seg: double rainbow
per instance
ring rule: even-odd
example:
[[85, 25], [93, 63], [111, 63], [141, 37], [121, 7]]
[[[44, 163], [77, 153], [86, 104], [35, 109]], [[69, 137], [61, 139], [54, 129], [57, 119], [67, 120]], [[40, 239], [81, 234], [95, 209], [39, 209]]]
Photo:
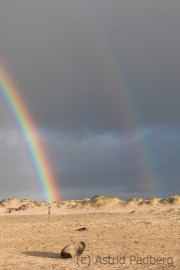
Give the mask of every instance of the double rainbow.
[[36, 126], [29, 112], [28, 111], [27, 107], [14, 83], [8, 74], [3, 64], [0, 62], [0, 95], [4, 100], [12, 115], [14, 119], [19, 131], [21, 136], [26, 143], [26, 147], [32, 164], [37, 177], [38, 184], [40, 188], [42, 195], [43, 199], [49, 201], [54, 201], [59, 200], [58, 190], [54, 176], [51, 168], [50, 163], [47, 158], [46, 154], [41, 142], [42, 141], [39, 135], [36, 131]]

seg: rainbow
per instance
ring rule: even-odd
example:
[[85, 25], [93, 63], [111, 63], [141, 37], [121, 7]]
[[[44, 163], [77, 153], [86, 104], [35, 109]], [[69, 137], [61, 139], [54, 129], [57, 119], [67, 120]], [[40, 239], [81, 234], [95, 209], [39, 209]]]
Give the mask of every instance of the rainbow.
[[71, 17], [76, 20], [80, 18], [84, 20], [84, 24], [80, 23], [88, 37], [89, 46], [93, 47], [94, 58], [97, 57], [101, 63], [101, 74], [103, 74], [103, 78], [109, 86], [110, 90], [105, 92], [103, 97], [109, 109], [114, 116], [118, 126], [118, 121], [128, 133], [134, 134], [137, 139], [136, 146], [134, 150], [136, 158], [134, 160], [137, 172], [139, 173], [141, 184], [141, 188], [148, 193], [152, 193], [156, 196], [160, 196], [160, 182], [162, 181], [156, 171], [152, 157], [151, 150], [143, 133], [142, 122], [142, 115], [138, 98], [134, 90], [134, 86], [130, 79], [129, 72], [121, 58], [118, 62], [113, 51], [111, 44], [106, 35], [106, 29], [103, 29], [102, 22], [100, 24], [99, 18], [101, 17], [96, 16], [91, 5], [91, 1], [83, 1], [78, 8], [76, 2], [72, 2], [71, 5], [66, 4]]
[[28, 110], [26, 105], [17, 88], [12, 80], [8, 74], [4, 65], [0, 62], [0, 94], [4, 100], [11, 113], [14, 120], [18, 128], [20, 134], [23, 139], [26, 143], [26, 148], [37, 177], [38, 185], [42, 194], [43, 199], [49, 201], [54, 201], [59, 200], [58, 190], [55, 179], [44, 149], [41, 142], [42, 141], [40, 137], [36, 131], [36, 126]]

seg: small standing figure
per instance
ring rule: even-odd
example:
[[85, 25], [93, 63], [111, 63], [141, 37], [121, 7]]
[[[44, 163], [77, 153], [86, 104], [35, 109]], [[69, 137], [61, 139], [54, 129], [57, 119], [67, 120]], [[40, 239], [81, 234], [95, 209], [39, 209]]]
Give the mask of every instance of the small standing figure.
[[51, 206], [48, 206], [48, 221], [50, 221], [51, 208]]

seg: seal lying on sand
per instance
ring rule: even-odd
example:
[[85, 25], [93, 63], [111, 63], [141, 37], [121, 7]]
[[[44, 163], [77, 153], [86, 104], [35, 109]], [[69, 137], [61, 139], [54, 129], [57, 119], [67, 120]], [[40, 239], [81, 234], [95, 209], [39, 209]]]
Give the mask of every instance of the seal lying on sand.
[[85, 227], [77, 229], [77, 231], [85, 231], [89, 230]]
[[62, 249], [61, 253], [61, 257], [64, 258], [72, 258], [72, 257], [81, 255], [84, 250], [86, 246], [87, 245], [83, 242], [79, 242], [77, 243], [68, 245]]

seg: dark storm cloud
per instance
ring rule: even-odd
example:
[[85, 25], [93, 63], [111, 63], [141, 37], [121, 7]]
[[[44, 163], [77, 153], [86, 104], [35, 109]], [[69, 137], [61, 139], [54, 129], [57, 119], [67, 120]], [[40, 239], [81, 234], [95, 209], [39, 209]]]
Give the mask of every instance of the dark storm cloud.
[[177, 192], [179, 184], [179, 177], [180, 171], [178, 165], [180, 161], [179, 150], [177, 146], [180, 138], [180, 128], [173, 126], [166, 127], [163, 126], [159, 127], [153, 127], [150, 129], [142, 130], [137, 134], [133, 134], [125, 133], [120, 135], [119, 133], [88, 136], [80, 139], [60, 133], [55, 135], [47, 136], [46, 146], [56, 169], [56, 174], [59, 180], [59, 184], [62, 190], [76, 191], [80, 197], [80, 189], [86, 190], [85, 194], [97, 193], [97, 189], [103, 193], [108, 194], [109, 190], [114, 190], [114, 194], [120, 194], [122, 198], [129, 198], [132, 194], [145, 197], [156, 196], [167, 196]]
[[[127, 117], [129, 107], [137, 106], [142, 117], [142, 124], [153, 124], [179, 121], [179, 100], [180, 96], [179, 85], [179, 66], [180, 56], [179, 51], [180, 35], [179, 31], [180, 19], [179, 14], [180, 2], [176, 1], [170, 2], [166, 0], [154, 1], [143, 1], [139, 0], [131, 2], [125, 1], [44, 1], [17, 1], [16, 2], [0, 1], [0, 53], [14, 75], [20, 86], [25, 99], [38, 124], [44, 127], [49, 126], [73, 131], [82, 129], [103, 132], [131, 127], [131, 117]], [[123, 86], [121, 82], [123, 77], [131, 82], [131, 86]], [[129, 105], [128, 103], [135, 97], [136, 101]]]
[[[59, 184], [63, 198], [79, 198], [92, 196], [96, 193], [102, 193], [108, 195], [114, 194], [124, 198], [140, 196], [147, 197], [158, 195], [167, 196], [177, 192], [179, 185], [179, 169], [180, 155], [178, 150], [180, 129], [179, 124], [180, 108], [179, 104], [180, 96], [179, 86], [180, 58], [179, 50], [180, 38], [180, 2], [166, 0], [152, 1], [137, 0], [129, 1], [101, 0], [97, 1], [75, 0], [58, 1], [52, 0], [17, 0], [15, 1], [0, 1], [0, 55], [17, 82], [18, 87], [37, 125]], [[1, 164], [1, 194], [31, 194], [33, 198], [38, 197], [39, 193], [35, 195], [36, 183], [31, 184], [35, 174], [29, 162], [25, 147], [26, 142], [20, 140], [6, 104], [0, 99], [0, 117], [1, 131], [0, 138]], [[7, 134], [8, 127], [11, 131]]]

